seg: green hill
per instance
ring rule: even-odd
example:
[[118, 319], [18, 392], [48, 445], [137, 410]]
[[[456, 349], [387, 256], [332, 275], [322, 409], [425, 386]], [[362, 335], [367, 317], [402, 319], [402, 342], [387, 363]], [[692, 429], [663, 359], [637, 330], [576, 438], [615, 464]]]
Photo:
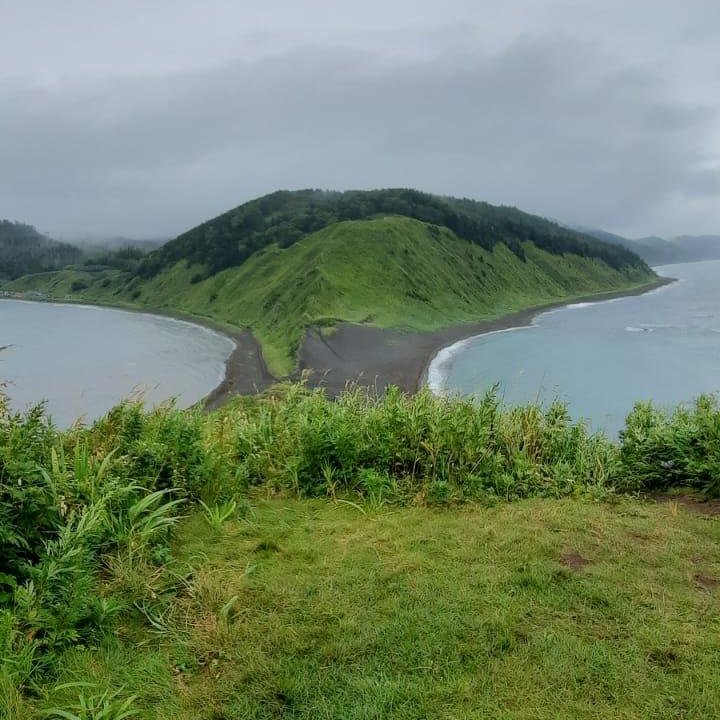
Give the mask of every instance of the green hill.
[[24, 274], [41, 272], [58, 268], [79, 260], [82, 252], [72, 245], [55, 241], [40, 233], [33, 226], [7, 220], [0, 220], [0, 278], [16, 278]]
[[515, 310], [575, 296], [634, 287], [650, 282], [655, 277], [645, 263], [632, 253], [511, 208], [499, 208], [471, 201], [436, 197], [412, 191], [385, 191], [342, 193], [305, 192], [277, 193], [247, 204], [195, 228], [141, 259], [128, 272], [102, 266], [23, 278], [8, 286], [15, 291], [42, 290], [54, 296], [175, 310], [238, 327], [250, 327], [260, 341], [270, 369], [279, 376], [290, 373], [295, 366], [296, 353], [308, 326], [331, 326], [339, 321], [421, 330], [497, 317]]

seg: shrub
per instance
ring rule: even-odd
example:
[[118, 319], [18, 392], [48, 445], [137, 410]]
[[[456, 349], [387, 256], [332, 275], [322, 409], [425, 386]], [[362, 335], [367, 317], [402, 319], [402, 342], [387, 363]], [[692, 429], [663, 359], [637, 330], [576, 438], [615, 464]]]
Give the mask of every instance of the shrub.
[[40, 404], [24, 414], [9, 412], [6, 398], [0, 396], [0, 605], [11, 597], [18, 584], [28, 577], [30, 568], [42, 553], [47, 533], [57, 530], [62, 524], [61, 501], [65, 488], [61, 484], [53, 483], [40, 467], [50, 461], [50, 449], [56, 434], [44, 414], [44, 407]]
[[123, 475], [128, 480], [141, 478], [148, 489], [170, 489], [199, 498], [206, 479], [207, 460], [204, 443], [204, 431], [205, 419], [199, 410], [179, 411], [170, 403], [147, 412], [141, 402], [125, 402], [113, 409], [86, 434], [94, 443], [100, 443], [100, 448], [104, 453], [115, 447], [123, 467]]
[[[82, 645], [103, 635], [125, 603], [98, 593], [98, 573], [108, 555], [115, 554], [126, 563], [148, 561], [157, 545], [162, 544], [177, 518], [176, 509], [181, 499], [167, 499], [168, 490], [143, 487], [144, 482], [159, 480], [154, 466], [129, 482], [126, 471], [139, 469], [132, 456], [120, 456], [113, 447], [90, 451], [90, 441], [98, 440], [98, 430], [57, 432], [46, 418], [42, 404], [24, 413], [11, 413], [5, 398], [0, 397], [0, 686], [15, 694], [37, 673], [52, 668], [53, 659], [64, 647]], [[178, 445], [168, 448], [185, 456], [173, 456], [176, 464], [192, 465], [192, 451], [182, 433], [178, 433]], [[158, 416], [139, 415], [142, 430], [151, 436]], [[175, 413], [177, 423], [193, 423], [192, 416]], [[72, 448], [72, 463], [66, 460], [66, 448]], [[180, 495], [183, 488], [172, 487], [173, 494]]]
[[720, 495], [720, 408], [716, 399], [708, 396], [702, 396], [691, 406], [681, 406], [671, 411], [656, 408], [650, 403], [638, 403], [627, 418], [625, 428], [621, 433], [621, 444], [620, 453], [621, 469], [616, 481], [619, 488], [632, 491], [645, 490], [661, 490], [679, 486], [684, 486], [715, 496]]

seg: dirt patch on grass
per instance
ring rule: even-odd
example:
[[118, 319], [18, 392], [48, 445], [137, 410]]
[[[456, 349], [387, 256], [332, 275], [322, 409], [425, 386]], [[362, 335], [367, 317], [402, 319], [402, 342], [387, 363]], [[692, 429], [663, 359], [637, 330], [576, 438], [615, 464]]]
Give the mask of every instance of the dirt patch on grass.
[[720, 500], [716, 499], [704, 499], [686, 495], [677, 496], [663, 495], [659, 495], [654, 498], [659, 502], [672, 505], [674, 503], [693, 513], [709, 516], [720, 516]]
[[713, 576], [701, 573], [699, 573], [694, 576], [695, 583], [700, 587], [710, 592], [715, 591], [720, 585], [720, 580]]
[[561, 563], [575, 572], [581, 572], [587, 565], [591, 564], [592, 561], [585, 557], [575, 550], [567, 550], [562, 553], [560, 559]]
[[278, 553], [282, 551], [278, 544], [271, 540], [261, 540], [256, 546], [252, 552], [259, 553]]
[[681, 660], [680, 655], [673, 649], [657, 649], [650, 652], [647, 657], [647, 660], [649, 664], [668, 670], [674, 669]]

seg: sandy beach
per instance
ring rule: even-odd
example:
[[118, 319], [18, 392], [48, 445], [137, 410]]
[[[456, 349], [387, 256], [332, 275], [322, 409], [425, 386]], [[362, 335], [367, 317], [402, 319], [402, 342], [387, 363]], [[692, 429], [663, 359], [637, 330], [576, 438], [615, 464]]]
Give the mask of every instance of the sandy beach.
[[461, 340], [486, 333], [529, 325], [538, 314], [573, 303], [594, 302], [645, 293], [673, 282], [671, 278], [659, 278], [652, 283], [636, 289], [577, 297], [522, 310], [497, 319], [448, 327], [430, 332], [411, 332], [345, 323], [339, 325], [330, 335], [324, 336], [316, 329], [309, 330], [299, 355], [299, 370], [313, 371], [309, 381], [312, 386], [324, 386], [332, 396], [344, 390], [348, 382], [374, 387], [380, 392], [389, 385], [395, 385], [407, 392], [415, 392], [425, 383], [429, 364], [440, 350]]
[[226, 361], [225, 379], [203, 400], [206, 410], [213, 410], [218, 408], [234, 395], [248, 395], [257, 394], [277, 381], [269, 372], [264, 361], [259, 344], [250, 331], [246, 330], [235, 334], [225, 333], [235, 341], [236, 347]]

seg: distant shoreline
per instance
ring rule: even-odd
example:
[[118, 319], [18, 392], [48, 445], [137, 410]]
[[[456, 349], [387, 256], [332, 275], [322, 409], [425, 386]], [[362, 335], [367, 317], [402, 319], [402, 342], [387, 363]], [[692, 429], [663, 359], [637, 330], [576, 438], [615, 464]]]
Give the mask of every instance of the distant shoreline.
[[217, 408], [235, 394], [253, 394], [264, 389], [275, 381], [266, 368], [259, 345], [249, 330], [234, 329], [222, 323], [174, 310], [154, 308], [145, 308], [123, 304], [98, 303], [83, 299], [41, 297], [28, 297], [21, 295], [0, 295], [0, 301], [28, 302], [42, 304], [100, 308], [175, 320], [197, 326], [224, 336], [235, 345], [226, 360], [223, 379], [194, 405], [203, 405], [211, 409]]

